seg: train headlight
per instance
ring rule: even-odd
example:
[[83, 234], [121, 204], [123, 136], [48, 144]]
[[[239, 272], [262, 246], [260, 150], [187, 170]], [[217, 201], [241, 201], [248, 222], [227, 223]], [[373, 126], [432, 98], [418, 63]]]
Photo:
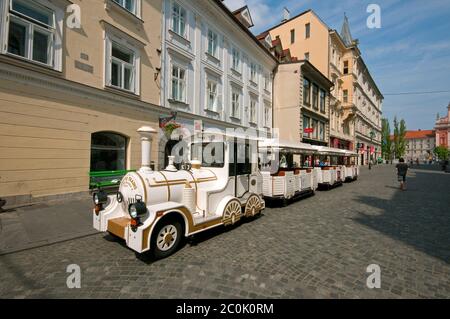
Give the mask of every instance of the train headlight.
[[134, 219], [135, 219], [140, 216], [146, 214], [147, 210], [146, 204], [141, 201], [138, 201], [135, 203], [130, 204], [128, 209], [130, 216]]
[[108, 199], [106, 192], [101, 190], [102, 191], [97, 192], [93, 194], [93, 200], [95, 205], [106, 204]]

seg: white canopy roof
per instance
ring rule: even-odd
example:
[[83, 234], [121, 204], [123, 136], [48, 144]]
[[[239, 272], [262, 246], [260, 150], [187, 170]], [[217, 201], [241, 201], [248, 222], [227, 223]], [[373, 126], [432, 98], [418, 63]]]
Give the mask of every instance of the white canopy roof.
[[347, 150], [334, 148], [323, 146], [319, 146], [313, 145], [312, 147], [315, 149], [318, 154], [325, 155], [329, 155], [346, 156], [350, 156], [346, 153], [348, 152]]
[[312, 153], [316, 152], [312, 145], [304, 143], [277, 139], [266, 139], [261, 141], [260, 140], [259, 147], [261, 149], [267, 149], [271, 148], [273, 150], [285, 150], [294, 153]]

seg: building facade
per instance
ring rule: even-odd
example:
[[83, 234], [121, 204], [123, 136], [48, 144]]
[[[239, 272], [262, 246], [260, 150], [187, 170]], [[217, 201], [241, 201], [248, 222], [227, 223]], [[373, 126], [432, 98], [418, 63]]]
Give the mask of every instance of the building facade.
[[442, 146], [450, 149], [450, 102], [447, 108], [447, 115], [443, 117], [437, 117], [435, 126], [436, 136], [436, 146]]
[[315, 145], [320, 145], [327, 146], [329, 139], [329, 112], [330, 90], [332, 83], [317, 69], [308, 61], [302, 61], [280, 64], [276, 73], [274, 83], [274, 129], [277, 129], [280, 138], [286, 140], [308, 143]]
[[279, 24], [268, 30], [272, 38], [279, 37], [285, 47], [290, 49], [291, 55], [309, 60], [321, 73], [325, 74], [334, 85], [332, 92], [329, 117], [330, 121], [330, 146], [360, 151], [359, 164], [364, 166], [371, 159], [376, 160], [381, 154], [381, 117], [383, 97], [366, 66], [359, 51], [358, 42], [351, 37], [348, 21], [346, 17], [340, 34], [335, 30], [330, 29], [311, 9], [291, 18], [286, 18]]
[[[94, 0], [90, 1], [40, 0], [0, 0], [0, 101], [0, 197], [7, 198], [7, 205], [26, 203], [58, 195], [85, 193], [89, 190], [90, 171], [125, 170], [138, 167], [140, 162], [140, 141], [136, 130], [143, 125], [157, 126], [160, 107], [159, 77], [162, 9], [160, 1], [130, 1]], [[157, 154], [153, 153], [152, 159], [157, 165]]]
[[433, 152], [436, 145], [435, 141], [436, 139], [435, 135], [435, 131], [431, 130], [419, 130], [417, 131], [407, 131], [405, 135], [406, 145], [405, 160], [410, 161], [416, 162], [417, 160], [421, 163], [432, 161], [434, 157], [434, 153]]
[[[161, 79], [162, 107], [175, 112], [185, 112], [175, 120], [182, 127], [192, 131], [195, 119], [202, 119], [204, 128], [212, 127], [220, 129], [231, 128], [249, 129], [266, 134], [271, 134], [272, 122], [273, 76], [278, 61], [251, 33], [248, 28], [253, 25], [250, 13], [246, 6], [232, 13], [219, 0], [207, 1], [164, 0], [163, 44], [162, 63], [163, 73]], [[169, 137], [169, 143], [175, 145], [181, 137], [177, 134]], [[168, 148], [166, 153], [172, 151]]]

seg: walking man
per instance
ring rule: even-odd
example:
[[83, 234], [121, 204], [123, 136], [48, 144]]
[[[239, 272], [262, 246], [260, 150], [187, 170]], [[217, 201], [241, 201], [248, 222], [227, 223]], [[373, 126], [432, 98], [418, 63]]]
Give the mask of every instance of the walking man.
[[406, 176], [408, 169], [408, 164], [406, 164], [404, 159], [400, 157], [399, 162], [396, 166], [397, 170], [398, 180], [400, 183], [400, 189], [402, 190], [406, 190]]

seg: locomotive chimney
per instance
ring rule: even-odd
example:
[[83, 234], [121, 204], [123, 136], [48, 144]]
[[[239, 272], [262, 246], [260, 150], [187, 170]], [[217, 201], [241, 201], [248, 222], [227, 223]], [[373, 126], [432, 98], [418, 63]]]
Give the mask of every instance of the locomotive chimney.
[[151, 171], [150, 165], [151, 163], [151, 150], [152, 136], [157, 132], [151, 127], [147, 126], [143, 126], [137, 130], [141, 137], [141, 147], [142, 161], [140, 171], [144, 172], [148, 172]]

